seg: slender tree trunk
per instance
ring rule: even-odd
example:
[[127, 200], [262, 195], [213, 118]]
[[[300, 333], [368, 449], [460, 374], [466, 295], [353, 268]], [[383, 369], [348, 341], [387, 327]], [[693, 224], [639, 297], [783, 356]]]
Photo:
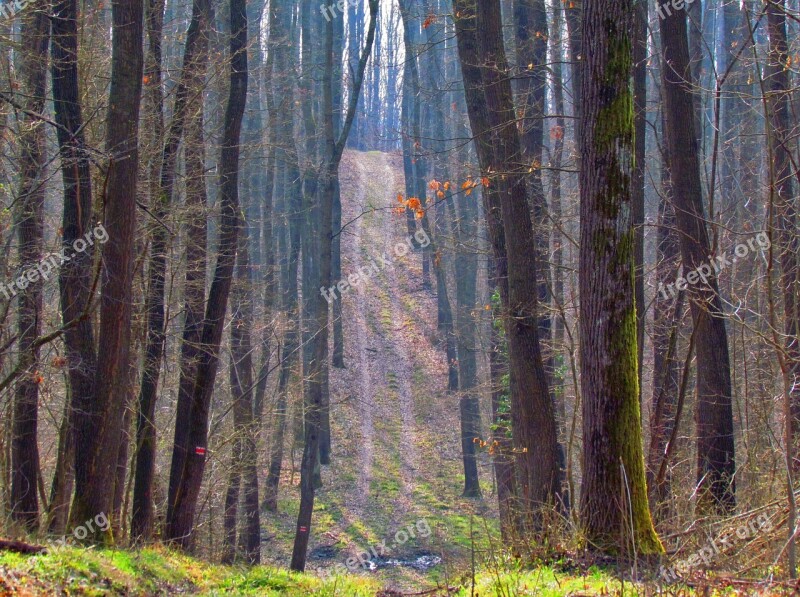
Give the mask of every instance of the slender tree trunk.
[[792, 439], [791, 452], [795, 470], [800, 470], [797, 437], [800, 426], [800, 246], [797, 198], [792, 189], [792, 169], [789, 133], [792, 127], [790, 107], [790, 83], [786, 65], [789, 61], [785, 14], [782, 2], [767, 5], [769, 41], [769, 56], [766, 72], [766, 86], [769, 93], [768, 110], [769, 143], [772, 160], [771, 168], [773, 219], [776, 232], [777, 247], [781, 265], [781, 285], [784, 309], [785, 359], [790, 388], [791, 418], [790, 435]]
[[724, 316], [716, 275], [718, 267], [727, 257], [723, 256], [709, 263], [712, 248], [707, 230], [702, 198], [695, 119], [685, 117], [693, 110], [693, 81], [690, 66], [685, 12], [677, 11], [660, 21], [663, 57], [662, 76], [665, 105], [667, 146], [677, 225], [680, 236], [684, 272], [692, 272], [704, 267], [706, 283], [689, 284], [690, 302], [696, 339], [697, 361], [697, 480], [699, 501], [721, 512], [730, 512], [735, 506], [735, 459], [730, 362]]
[[[324, 148], [318, 200], [315, 207], [319, 214], [320, 227], [318, 233], [319, 242], [318, 267], [315, 281], [324, 289], [330, 287], [331, 269], [332, 216], [333, 197], [340, 162], [354, 119], [368, 59], [372, 49], [378, 17], [379, 0], [369, 0], [370, 19], [366, 42], [356, 70], [345, 122], [337, 139], [334, 134], [332, 89], [333, 57], [333, 26], [329, 21], [325, 28], [324, 68], [322, 77], [323, 93], [322, 107]], [[322, 427], [321, 419], [324, 394], [327, 390], [328, 338], [328, 324], [329, 306], [321, 291], [309, 297], [314, 303], [313, 322], [315, 333], [313, 341], [311, 365], [308, 372], [308, 398], [306, 403], [305, 442], [301, 466], [300, 504], [290, 569], [301, 572], [305, 569], [315, 495], [315, 469], [317, 468]]]
[[67, 526], [74, 479], [74, 444], [72, 436], [70, 409], [71, 401], [68, 393], [65, 400], [64, 410], [58, 436], [58, 448], [56, 466], [53, 476], [48, 507], [48, 533], [55, 535], [64, 535]]
[[[85, 137], [78, 83], [77, 0], [60, 0], [54, 4], [54, 15], [51, 22], [52, 85], [55, 117], [61, 161], [64, 201], [62, 221], [62, 249], [70, 252], [75, 242], [89, 232], [92, 220], [92, 202], [89, 157], [85, 150]], [[65, 331], [64, 338], [70, 387], [72, 452], [75, 456], [75, 483], [87, 484], [90, 472], [82, 448], [90, 439], [85, 434], [94, 432], [89, 414], [94, 393], [94, 377], [96, 366], [93, 325], [88, 313], [91, 299], [92, 255], [88, 252], [81, 252], [62, 265], [59, 278], [61, 311], [63, 323], [76, 323]]]
[[[204, 82], [207, 42], [206, 37], [209, 24], [209, 5], [207, 0], [196, 0], [193, 5], [192, 17], [187, 33], [181, 75], [177, 88], [172, 120], [162, 149], [159, 183], [151, 207], [158, 220], [152, 225], [145, 310], [147, 315], [147, 338], [144, 364], [138, 401], [136, 474], [134, 487], [132, 537], [147, 540], [152, 532], [153, 513], [151, 496], [154, 472], [156, 442], [154, 418], [161, 363], [163, 356], [165, 337], [165, 298], [167, 257], [170, 241], [168, 231], [162, 223], [167, 216], [173, 201], [178, 153], [191, 103], [190, 94], [200, 94]], [[160, 47], [154, 55], [158, 61], [157, 80], [154, 84], [160, 85]], [[161, 35], [159, 27], [153, 34]]]
[[667, 444], [674, 428], [678, 395], [680, 391], [679, 371], [679, 360], [677, 356], [677, 344], [684, 310], [683, 291], [674, 296], [666, 290], [680, 264], [680, 241], [675, 231], [675, 219], [668, 163], [668, 156], [664, 156], [662, 170], [662, 191], [660, 196], [657, 235], [656, 277], [659, 283], [653, 310], [653, 366], [654, 376], [650, 422], [650, 441], [647, 459], [648, 464], [647, 477], [651, 508], [657, 521], [666, 517], [671, 494], [671, 476], [668, 471], [661, 482], [658, 478], [659, 469], [666, 454]]
[[647, 41], [648, 7], [647, 2], [639, 1], [634, 6], [633, 68], [634, 120], [634, 163], [631, 182], [632, 198], [632, 221], [634, 228], [634, 257], [635, 271], [634, 292], [637, 326], [637, 351], [639, 400], [641, 405], [643, 388], [642, 377], [646, 324], [644, 244], [645, 204], [646, 138], [647, 124]]
[[[151, 141], [149, 149], [150, 203], [153, 208], [159, 207], [161, 158], [159, 151], [163, 145], [164, 129], [164, 96], [162, 86], [162, 44], [165, 0], [148, 0], [145, 4], [145, 23], [148, 45], [145, 57], [145, 122], [152, 126]], [[153, 502], [151, 497], [155, 458], [156, 441], [154, 416], [155, 412], [155, 386], [153, 386], [151, 405], [144, 401], [141, 392], [137, 400], [136, 437], [134, 460], [134, 481], [131, 526], [131, 539], [134, 544], [151, 539], [153, 529]], [[156, 288], [149, 283], [159, 281], [156, 267], [158, 260], [150, 260], [148, 267], [148, 290], [145, 294], [148, 332], [148, 345], [145, 349], [146, 359], [151, 339], [156, 339], [157, 335], [150, 336], [150, 326], [156, 327], [157, 310], [150, 311], [153, 300], [157, 300]], [[144, 364], [142, 376], [151, 379], [153, 366], [160, 367], [160, 362], [149, 361]], [[152, 230], [150, 243], [158, 244], [159, 237], [166, 238], [166, 232]], [[151, 255], [156, 254], [151, 246]], [[162, 274], [162, 296], [164, 276]], [[166, 262], [166, 256], [161, 260]]]
[[171, 486], [175, 487], [168, 504], [166, 540], [188, 549], [192, 544], [195, 511], [206, 461], [209, 408], [219, 360], [219, 352], [235, 260], [238, 233], [241, 222], [239, 211], [238, 178], [241, 127], [247, 95], [247, 18], [244, 0], [230, 0], [230, 85], [223, 132], [220, 162], [220, 201], [221, 215], [216, 269], [208, 298], [200, 344], [201, 345], [188, 420], [177, 420], [176, 426], [186, 425], [188, 429], [185, 445], [175, 445], [174, 451], [182, 450], [185, 455], [182, 469]]
[[[554, 316], [552, 340], [556, 371], [552, 379], [559, 436], [559, 449], [564, 455], [562, 466], [568, 469], [565, 448], [566, 402], [564, 377], [559, 372], [566, 361], [565, 348], [565, 324], [562, 307], [565, 301], [564, 284], [564, 240], [561, 229], [563, 225], [562, 186], [562, 170], [566, 124], [562, 64], [562, 16], [559, 1], [554, 0], [553, 9], [553, 33], [550, 37], [553, 86], [553, 98], [556, 115], [555, 122], [550, 135], [553, 142], [551, 158], [552, 171], [551, 186], [551, 214], [555, 224], [552, 228], [553, 292], [553, 301], [557, 308], [558, 313]], [[569, 512], [571, 508], [571, 497], [566, 479], [563, 479], [561, 496], [564, 512]]]
[[[542, 508], [557, 503], [560, 490], [560, 474], [556, 425], [553, 405], [549, 392], [538, 333], [537, 254], [527, 199], [523, 165], [516, 161], [521, 149], [514, 116], [513, 100], [502, 38], [502, 26], [499, 3], [495, 1], [477, 3], [457, 2], [461, 16], [456, 22], [458, 32], [459, 23], [477, 14], [476, 38], [485, 97], [488, 127], [473, 127], [473, 133], [479, 135], [488, 134], [492, 148], [489, 163], [480, 163], [490, 187], [496, 187], [500, 206], [492, 205], [490, 211], [499, 207], [505, 238], [507, 266], [507, 290], [504, 302], [505, 328], [509, 345], [510, 387], [514, 447], [517, 454], [518, 479], [524, 524], [531, 531], [541, 530]], [[458, 39], [462, 65], [470, 60]]]
[[[43, 211], [45, 195], [45, 123], [27, 114], [20, 123], [20, 185], [14, 219], [18, 231], [20, 271], [27, 272], [23, 284], [16, 283], [22, 290], [18, 298], [18, 345], [23, 374], [16, 387], [13, 407], [11, 503], [11, 513], [14, 520], [31, 532], [39, 526], [39, 511], [37, 484], [40, 473], [38, 442], [39, 352], [34, 343], [41, 331], [43, 281], [40, 271], [33, 269], [42, 259], [43, 231]], [[21, 33], [23, 48], [20, 73], [23, 80], [26, 109], [35, 114], [42, 114], [45, 102], [49, 27], [49, 20], [43, 2], [36, 2], [25, 12]]]
[[[332, 80], [333, 90], [333, 105], [334, 135], [340, 135], [342, 122], [343, 94], [343, 80], [342, 57], [344, 53], [344, 18], [338, 18], [333, 23], [334, 30], [333, 49], [334, 59]], [[341, 238], [342, 216], [341, 191], [338, 179], [335, 186], [332, 223], [334, 234], [332, 250], [332, 280], [338, 280], [342, 279], [341, 258]], [[345, 368], [344, 355], [344, 342], [342, 301], [333, 301], [333, 344], [332, 365], [337, 368]]]
[[270, 52], [274, 55], [273, 84], [273, 104], [278, 115], [273, 135], [276, 141], [276, 161], [279, 173], [275, 194], [283, 208], [278, 211], [285, 214], [288, 230], [283, 233], [284, 250], [279, 251], [283, 258], [281, 269], [282, 306], [286, 320], [277, 397], [270, 440], [268, 473], [266, 481], [263, 508], [269, 511], [277, 512], [277, 499], [282, 466], [284, 439], [286, 424], [289, 386], [293, 370], [297, 367], [299, 344], [298, 315], [298, 262], [300, 247], [301, 208], [300, 175], [297, 152], [294, 143], [292, 109], [294, 105], [293, 78], [287, 74], [294, 71], [291, 34], [291, 11], [282, 2], [270, 2]]

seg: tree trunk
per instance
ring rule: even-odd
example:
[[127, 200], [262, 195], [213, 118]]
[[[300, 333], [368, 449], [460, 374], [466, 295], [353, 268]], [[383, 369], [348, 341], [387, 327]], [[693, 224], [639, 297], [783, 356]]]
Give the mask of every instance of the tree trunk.
[[[187, 215], [186, 232], [186, 267], [184, 289], [184, 320], [179, 361], [180, 372], [176, 416], [179, 421], [188, 421], [192, 400], [192, 395], [199, 359], [202, 351], [200, 345], [202, 335], [206, 285], [208, 220], [207, 205], [208, 201], [205, 183], [205, 157], [204, 124], [202, 99], [198, 97], [191, 111], [193, 115], [187, 125], [186, 134], [185, 165], [187, 178], [185, 210]], [[188, 431], [187, 425], [176, 425], [171, 460], [168, 504], [172, 502], [177, 491], [177, 482], [187, 454], [186, 450]]]
[[[64, 204], [62, 220], [62, 248], [69, 251], [75, 242], [89, 232], [92, 218], [91, 178], [89, 168], [89, 157], [85, 151], [85, 137], [78, 83], [77, 0], [60, 0], [54, 4], [54, 14], [51, 24], [52, 85], [55, 117], [61, 159], [62, 177], [64, 188]], [[86, 486], [90, 472], [82, 449], [94, 434], [89, 416], [94, 390], [96, 358], [92, 320], [88, 315], [91, 300], [92, 256], [89, 252], [81, 252], [62, 265], [59, 278], [61, 311], [63, 323], [76, 323], [67, 329], [64, 335], [70, 389], [72, 452], [75, 456], [75, 482]]]
[[679, 363], [677, 356], [677, 345], [684, 308], [684, 292], [679, 292], [677, 296], [671, 296], [666, 289], [680, 264], [680, 241], [675, 231], [675, 219], [668, 162], [668, 156], [664, 156], [662, 168], [662, 188], [659, 203], [656, 256], [656, 274], [659, 284], [653, 307], [653, 368], [654, 376], [650, 422], [650, 441], [647, 459], [647, 477], [651, 508], [657, 522], [665, 518], [668, 512], [665, 508], [669, 503], [671, 495], [671, 476], [668, 468], [663, 480], [659, 480], [658, 475], [661, 464], [666, 455], [667, 445], [675, 424], [676, 404], [680, 390]]
[[638, 382], [636, 316], [634, 292], [634, 238], [631, 179], [633, 171], [634, 121], [634, 98], [631, 89], [634, 11], [631, 0], [601, 0], [585, 4], [583, 15], [583, 45], [594, 49], [585, 59], [582, 90], [581, 207], [580, 281], [581, 371], [583, 407], [583, 475], [581, 518], [588, 545], [603, 553], [650, 556], [664, 552], [653, 526], [648, 505], [642, 445]]
[[274, 67], [272, 73], [272, 101], [277, 114], [272, 135], [276, 142], [275, 149], [278, 172], [275, 195], [282, 207], [278, 211], [283, 214], [288, 229], [278, 235], [283, 243], [281, 270], [281, 307], [285, 314], [286, 321], [276, 403], [270, 440], [268, 469], [263, 506], [265, 510], [276, 512], [278, 492], [282, 466], [284, 440], [287, 418], [288, 394], [292, 371], [297, 366], [299, 345], [298, 316], [298, 262], [300, 247], [301, 206], [300, 201], [300, 173], [297, 153], [294, 142], [292, 114], [291, 108], [294, 104], [293, 77], [288, 74], [294, 71], [291, 34], [291, 11], [281, 2], [270, 2], [270, 52], [274, 57]]
[[166, 539], [186, 549], [192, 545], [195, 510], [202, 482], [206, 458], [209, 408], [219, 360], [219, 352], [235, 260], [238, 233], [241, 222], [239, 211], [238, 178], [241, 127], [247, 95], [247, 18], [244, 0], [230, 0], [230, 85], [223, 132], [220, 162], [220, 199], [221, 217], [216, 268], [208, 298], [200, 344], [200, 351], [188, 420], [176, 420], [176, 426], [187, 426], [186, 442], [182, 445], [175, 444], [174, 451], [184, 451], [183, 465], [176, 479], [171, 481], [171, 496], [168, 505]]
[[784, 352], [785, 365], [790, 387], [791, 419], [790, 435], [793, 443], [789, 448], [796, 470], [800, 469], [797, 437], [800, 426], [800, 242], [798, 235], [798, 215], [797, 198], [792, 192], [792, 168], [789, 135], [792, 126], [790, 107], [790, 81], [786, 66], [789, 60], [785, 17], [783, 2], [767, 5], [769, 41], [769, 57], [765, 75], [768, 94], [768, 137], [770, 153], [772, 158], [771, 171], [772, 218], [777, 232], [776, 238], [781, 267], [780, 282], [783, 296], [785, 345]]
[[[162, 223], [168, 214], [173, 202], [178, 153], [191, 103], [190, 94], [202, 93], [205, 76], [205, 62], [207, 54], [207, 32], [209, 25], [209, 6], [207, 0], [198, 0], [193, 3], [192, 17], [187, 33], [181, 75], [176, 89], [172, 120], [162, 150], [159, 182], [151, 207], [158, 220], [152, 225], [145, 309], [147, 316], [147, 337], [144, 364], [138, 401], [136, 475], [134, 487], [132, 533], [134, 539], [148, 540], [152, 532], [153, 510], [151, 498], [156, 450], [155, 410], [161, 363], [163, 356], [165, 337], [165, 289], [167, 262], [170, 241], [169, 232]], [[160, 85], [160, 48], [157, 54], [158, 74], [153, 84]], [[160, 29], [153, 34], [160, 35]]]
[[[83, 468], [84, 472], [76, 475], [75, 495], [70, 520], [74, 527], [102, 513], [110, 517], [113, 513], [113, 485], [108, 482], [116, 477], [116, 468], [122, 433], [128, 372], [132, 304], [131, 303], [136, 221], [136, 193], [138, 174], [138, 130], [143, 68], [143, 3], [132, 0], [118, 0], [112, 3], [113, 38], [111, 83], [108, 108], [106, 149], [111, 155], [104, 199], [105, 219], [108, 240], [103, 246], [104, 273], [100, 311], [100, 327], [97, 364], [93, 397], [86, 417], [81, 417], [77, 427], [76, 470]], [[102, 531], [98, 529], [93, 535], [98, 538]]]
[[[333, 26], [329, 21], [325, 28], [324, 68], [322, 77], [323, 93], [322, 107], [323, 123], [323, 160], [317, 205], [315, 205], [321, 225], [318, 231], [318, 262], [316, 280], [322, 289], [330, 287], [331, 269], [332, 216], [333, 198], [341, 157], [353, 123], [367, 63], [373, 45], [378, 14], [378, 0], [369, 0], [370, 19], [365, 48], [362, 52], [354, 78], [346, 119], [339, 136], [335, 140], [332, 108], [333, 38]], [[312, 324], [315, 332], [312, 345], [311, 366], [306, 376], [308, 381], [308, 398], [306, 402], [305, 443], [301, 466], [300, 504], [290, 569], [301, 572], [305, 569], [315, 495], [314, 475], [317, 467], [322, 427], [321, 415], [327, 378], [328, 350], [328, 325], [329, 305], [321, 292], [308, 298], [314, 303]]]
[[709, 265], [711, 249], [703, 206], [695, 120], [687, 117], [693, 110], [693, 81], [690, 67], [685, 12], [677, 11], [660, 21], [663, 57], [662, 78], [665, 101], [666, 136], [677, 226], [680, 234], [683, 271], [692, 272], [704, 267], [707, 283], [689, 284], [689, 293], [697, 349], [697, 476], [699, 504], [707, 504], [720, 512], [730, 512], [735, 506], [735, 462], [730, 365], [727, 335], [717, 280], [718, 259]]
[[[12, 443], [11, 515], [14, 520], [29, 531], [37, 530], [39, 523], [39, 509], [37, 487], [40, 470], [38, 443], [39, 351], [33, 344], [41, 332], [43, 275], [34, 269], [42, 257], [43, 233], [43, 212], [45, 193], [44, 171], [46, 156], [44, 123], [33, 116], [25, 115], [20, 124], [20, 186], [14, 220], [18, 231], [20, 271], [27, 272], [22, 285], [16, 283], [22, 290], [18, 298], [18, 334], [19, 358], [23, 376], [17, 383], [14, 397]], [[35, 114], [42, 114], [45, 102], [49, 27], [49, 20], [44, 6], [37, 2], [25, 12], [21, 33], [23, 48], [20, 70], [26, 102], [26, 109]]]
[[[503, 44], [499, 2], [495, 1], [477, 3], [477, 48], [482, 59], [479, 63], [485, 95], [488, 128], [472, 131], [479, 136], [488, 133], [492, 148], [490, 162], [480, 166], [491, 187], [496, 187], [499, 206], [505, 238], [507, 266], [507, 291], [504, 302], [505, 328], [509, 346], [509, 362], [513, 439], [517, 459], [518, 479], [524, 524], [529, 531], [541, 531], [543, 508], [557, 504], [560, 490], [560, 473], [555, 415], [545, 372], [538, 330], [538, 273], [537, 252], [528, 205], [523, 165], [516, 160], [521, 148], [514, 115], [513, 99]], [[476, 14], [474, 3], [468, 2], [459, 10], [464, 16], [456, 20], [456, 24]], [[462, 69], [467, 58], [462, 54]]]

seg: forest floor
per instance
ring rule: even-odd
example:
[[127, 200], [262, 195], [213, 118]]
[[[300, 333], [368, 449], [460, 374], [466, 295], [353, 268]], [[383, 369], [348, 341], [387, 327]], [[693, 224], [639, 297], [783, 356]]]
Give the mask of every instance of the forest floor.
[[[436, 295], [423, 287], [420, 253], [411, 251], [401, 256], [408, 237], [404, 215], [394, 214], [397, 193], [404, 193], [401, 155], [350, 151], [345, 154], [341, 178], [344, 229], [342, 233], [342, 279], [368, 266], [372, 273], [342, 295], [346, 369], [331, 369], [332, 463], [322, 469], [323, 488], [317, 492], [306, 576], [287, 573], [296, 523], [299, 452], [288, 452], [277, 514], [262, 514], [263, 566], [249, 569], [212, 564], [156, 547], [139, 551], [60, 548], [35, 557], [0, 551], [0, 595], [162, 595], [185, 594], [222, 595], [353, 595], [395, 597], [402, 595], [480, 595], [515, 596], [779, 594], [777, 589], [705, 580], [692, 590], [622, 582], [610, 573], [587, 565], [566, 565], [519, 570], [504, 557], [499, 538], [496, 502], [489, 459], [480, 456], [482, 499], [462, 499], [463, 480], [457, 396], [447, 392], [447, 364], [437, 324]], [[786, 586], [780, 594], [793, 594]]]

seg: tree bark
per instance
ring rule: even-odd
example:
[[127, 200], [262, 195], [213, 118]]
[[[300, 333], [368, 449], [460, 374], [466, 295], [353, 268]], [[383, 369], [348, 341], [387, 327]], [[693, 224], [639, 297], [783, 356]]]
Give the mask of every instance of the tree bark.
[[[37, 489], [40, 467], [38, 444], [39, 350], [34, 344], [41, 332], [43, 278], [34, 268], [42, 259], [43, 231], [43, 211], [45, 195], [45, 123], [26, 114], [20, 122], [20, 184], [15, 222], [18, 231], [20, 271], [25, 274], [18, 299], [18, 340], [20, 365], [23, 369], [23, 377], [18, 381], [14, 397], [12, 443], [11, 515], [14, 520], [29, 531], [35, 531], [39, 524], [39, 509]], [[42, 114], [45, 103], [49, 25], [45, 2], [35, 2], [23, 16], [21, 39], [25, 50], [22, 54], [20, 69], [27, 109], [34, 114]]]
[[[64, 205], [62, 219], [62, 249], [68, 252], [72, 247], [74, 242], [89, 232], [92, 218], [92, 200], [89, 156], [85, 144], [84, 128], [78, 84], [77, 0], [59, 0], [54, 5], [54, 13], [51, 23], [52, 88], [64, 190]], [[92, 254], [83, 251], [62, 265], [59, 278], [61, 311], [63, 323], [77, 322], [66, 330], [64, 339], [70, 389], [72, 452], [75, 456], [75, 483], [87, 484], [89, 472], [85, 455], [81, 451], [84, 445], [92, 439], [85, 434], [94, 432], [89, 414], [94, 393], [94, 377], [96, 365], [93, 325], [88, 313], [91, 296]]]
[[792, 189], [793, 170], [789, 141], [789, 132], [791, 128], [790, 96], [791, 90], [787, 67], [789, 59], [785, 15], [782, 1], [767, 4], [769, 43], [769, 55], [765, 75], [768, 98], [768, 142], [772, 159], [771, 170], [772, 217], [777, 233], [776, 237], [781, 269], [780, 282], [783, 296], [785, 345], [784, 354], [788, 386], [792, 389], [789, 398], [791, 405], [790, 435], [793, 444], [788, 449], [793, 460], [795, 472], [800, 469], [797, 437], [800, 426], [800, 241], [798, 234], [798, 213], [797, 198]]
[[666, 137], [677, 225], [680, 236], [683, 267], [687, 273], [702, 267], [712, 270], [706, 277], [709, 283], [690, 284], [689, 295], [696, 340], [697, 360], [697, 491], [701, 506], [706, 504], [720, 512], [730, 512], [735, 506], [735, 461], [730, 364], [727, 335], [717, 279], [717, 260], [709, 264], [712, 247], [709, 238], [703, 206], [695, 120], [686, 116], [693, 110], [693, 81], [690, 66], [685, 12], [676, 11], [660, 21], [663, 57], [662, 79], [665, 102]]
[[[108, 240], [103, 246], [104, 273], [100, 306], [100, 329], [94, 393], [87, 415], [81, 418], [77, 427], [76, 470], [83, 469], [83, 474], [76, 474], [75, 495], [70, 520], [74, 527], [102, 513], [110, 518], [113, 514], [113, 485], [108, 482], [116, 477], [116, 468], [122, 433], [128, 375], [131, 320], [131, 304], [136, 218], [136, 193], [138, 174], [138, 130], [143, 68], [143, 4], [134, 0], [116, 0], [112, 5], [113, 41], [111, 82], [107, 120], [106, 149], [111, 155], [104, 199], [105, 219]], [[99, 528], [93, 535], [98, 539], [102, 533]]]
[[[499, 205], [490, 205], [489, 213], [499, 207], [505, 239], [505, 255], [507, 267], [507, 289], [504, 299], [504, 321], [509, 347], [509, 361], [513, 440], [517, 458], [517, 468], [523, 523], [529, 531], [541, 531], [543, 508], [557, 503], [560, 490], [560, 473], [555, 416], [544, 367], [538, 329], [537, 252], [526, 195], [525, 166], [517, 160], [521, 150], [514, 114], [513, 100], [503, 42], [499, 3], [495, 0], [486, 2], [457, 2], [460, 16], [456, 21], [462, 67], [479, 56], [487, 118], [483, 127], [473, 126], [473, 134], [480, 136], [488, 134], [492, 149], [488, 163], [481, 162], [481, 168], [491, 188], [497, 187], [497, 195], [488, 192], [489, 199], [499, 199]], [[471, 57], [462, 52], [462, 38], [467, 32], [458, 23], [477, 15], [476, 36], [478, 55]]]
[[634, 238], [631, 179], [634, 166], [634, 98], [631, 89], [633, 39], [633, 8], [631, 0], [600, 0], [583, 5], [583, 45], [594, 50], [586, 55], [582, 85], [581, 211], [580, 284], [581, 373], [583, 406], [583, 477], [581, 519], [588, 545], [602, 553], [651, 556], [664, 551], [652, 523], [648, 502], [642, 446], [638, 380], [636, 320], [634, 289]]

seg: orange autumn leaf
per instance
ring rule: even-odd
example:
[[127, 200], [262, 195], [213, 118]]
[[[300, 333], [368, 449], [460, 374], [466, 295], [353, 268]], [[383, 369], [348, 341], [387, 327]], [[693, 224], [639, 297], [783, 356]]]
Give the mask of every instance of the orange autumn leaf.
[[445, 193], [441, 191], [438, 191], [437, 193], [437, 197], [440, 199], [444, 198], [445, 197]]
[[416, 212], [416, 219], [422, 219], [424, 216], [424, 210], [420, 209], [419, 208]]
[[484, 176], [481, 180], [482, 185], [486, 188], [488, 188], [490, 183], [489, 178]]
[[450, 181], [448, 181], [444, 183], [444, 190], [447, 191], [450, 189], [451, 185]]
[[410, 197], [407, 203], [409, 209], [416, 210], [421, 208], [421, 203], [419, 199], [415, 197]]
[[398, 203], [403, 203], [404, 201], [403, 195], [402, 193], [398, 193], [397, 198]]
[[428, 16], [423, 23], [423, 29], [426, 29], [432, 24], [436, 21], [436, 15], [434, 14], [429, 14]]

